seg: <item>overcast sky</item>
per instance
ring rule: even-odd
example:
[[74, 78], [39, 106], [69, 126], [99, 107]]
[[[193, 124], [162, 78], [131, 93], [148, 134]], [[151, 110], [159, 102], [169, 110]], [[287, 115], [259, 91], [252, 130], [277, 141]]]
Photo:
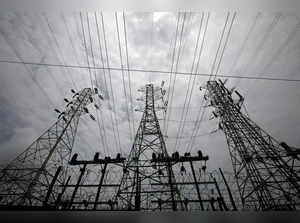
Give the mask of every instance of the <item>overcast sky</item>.
[[[2, 61], [17, 61], [50, 64], [59, 64], [79, 66], [92, 66], [103, 67], [101, 53], [104, 61], [104, 67], [107, 67], [101, 13], [83, 13], [43, 14], [2, 13], [0, 18], [0, 72], [0, 155], [2, 164], [6, 163], [24, 150], [58, 118], [53, 108], [64, 109], [63, 97], [71, 98], [71, 88], [78, 90], [91, 86], [90, 73], [93, 85], [98, 87], [104, 96], [98, 121], [104, 127], [107, 141], [100, 137], [98, 125], [88, 117], [82, 117], [79, 126], [74, 151], [79, 152], [81, 157], [91, 158], [96, 150], [104, 154], [115, 155], [119, 150], [115, 141], [113, 130], [116, 130], [115, 117], [117, 121], [122, 152], [127, 155], [133, 143], [132, 136], [138, 127], [141, 116], [140, 112], [131, 112], [130, 85], [133, 104], [133, 109], [144, 106], [136, 99], [141, 96], [137, 89], [150, 82], [159, 86], [162, 80], [166, 81], [165, 90], [172, 89], [175, 78], [173, 99], [169, 101], [168, 109], [170, 113], [166, 142], [169, 153], [175, 151], [176, 139], [180, 125], [190, 75], [172, 74], [170, 83], [170, 74], [130, 71], [131, 82], [127, 73], [115, 70], [107, 71], [83, 68], [67, 68], [7, 63]], [[300, 18], [289, 14], [243, 14], [211, 13], [180, 13], [179, 22], [177, 27], [178, 13], [125, 13], [125, 19], [127, 39], [128, 59], [130, 69], [171, 71], [176, 28], [178, 28], [177, 42], [174, 59], [173, 72], [209, 74], [216, 72], [221, 75], [300, 79], [299, 71], [300, 47]], [[285, 141], [296, 147], [300, 147], [300, 122], [299, 118], [300, 100], [300, 81], [253, 80], [229, 78], [228, 87], [236, 87], [241, 94], [245, 96], [245, 105], [251, 118], [274, 137], [280, 141]], [[209, 168], [221, 167], [230, 170], [231, 164], [224, 134], [220, 130], [214, 133], [208, 134], [217, 129], [218, 120], [210, 120], [212, 109], [206, 108], [197, 136], [191, 148], [193, 152], [199, 149], [210, 156]], [[185, 152], [194, 128], [203, 96], [203, 91], [199, 91], [199, 86], [204, 86], [209, 77], [196, 76], [184, 130], [179, 135], [176, 150]], [[115, 13], [103, 13], [103, 19], [106, 36], [109, 66], [113, 68], [121, 68], [121, 63]], [[126, 50], [123, 14], [117, 13], [123, 66], [127, 68]], [[225, 32], [218, 52], [219, 44], [225, 23]], [[97, 117], [97, 112], [91, 108], [92, 113]], [[97, 31], [99, 31], [100, 45], [98, 38]], [[200, 54], [202, 41], [204, 45]], [[165, 124], [161, 121], [162, 130]], [[212, 71], [214, 60], [216, 65]], [[199, 28], [200, 33], [197, 47]], [[162, 112], [158, 117], [163, 118]]]

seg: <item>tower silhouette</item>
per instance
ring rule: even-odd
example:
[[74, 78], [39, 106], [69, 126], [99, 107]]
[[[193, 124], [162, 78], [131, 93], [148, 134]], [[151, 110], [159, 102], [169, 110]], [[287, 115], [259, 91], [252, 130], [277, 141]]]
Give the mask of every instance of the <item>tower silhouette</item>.
[[[58, 188], [53, 187], [50, 183], [54, 180], [61, 183], [65, 181], [67, 174], [67, 166], [71, 154], [80, 117], [83, 114], [89, 113], [87, 105], [94, 101], [92, 96], [98, 93], [98, 89], [86, 88], [77, 93], [73, 90], [73, 100], [64, 99], [67, 104], [65, 111], [61, 112], [57, 109], [54, 110], [59, 113], [58, 120], [25, 150], [7, 165], [0, 173], [0, 192], [1, 196], [0, 205], [19, 206], [42, 206], [46, 199], [48, 200], [57, 196], [58, 192]], [[51, 193], [46, 193], [51, 187]], [[95, 119], [91, 114], [90, 118]]]
[[118, 204], [118, 209], [133, 210], [139, 211], [142, 210], [175, 210], [182, 209], [182, 205], [179, 191], [177, 188], [173, 171], [170, 162], [156, 162], [156, 160], [169, 157], [156, 113], [156, 108], [155, 103], [162, 98], [162, 89], [159, 87], [154, 87], [153, 84], [148, 84], [143, 88], [139, 90], [143, 92], [143, 97], [140, 99], [145, 102], [145, 106], [141, 120], [135, 138], [132, 148], [123, 169], [123, 174], [119, 189], [115, 198]]
[[[219, 80], [217, 81], [208, 81], [206, 86], [207, 94], [203, 97], [210, 102], [210, 106], [215, 108], [213, 115], [219, 118], [219, 127], [225, 134], [238, 187], [244, 208], [258, 210], [292, 210], [299, 209], [300, 194], [299, 159], [299, 151], [293, 150], [284, 143], [279, 143], [267, 133], [263, 130], [247, 116], [241, 112], [244, 99], [237, 90], [228, 90], [223, 82]], [[237, 99], [233, 99], [233, 91], [236, 95]]]

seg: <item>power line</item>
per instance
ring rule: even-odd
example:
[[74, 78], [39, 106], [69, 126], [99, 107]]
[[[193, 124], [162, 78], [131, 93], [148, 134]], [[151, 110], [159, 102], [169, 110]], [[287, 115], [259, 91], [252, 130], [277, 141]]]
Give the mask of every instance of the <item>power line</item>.
[[[178, 136], [174, 137], [170, 136], [166, 136], [166, 138], [171, 139], [177, 140], [180, 139], [195, 138], [197, 138], [207, 136], [213, 134], [212, 132], [208, 132], [206, 133], [205, 133], [197, 135], [190, 135]], [[176, 147], [174, 150], [176, 151]]]
[[31, 77], [32, 80], [37, 87], [47, 99], [48, 100], [50, 105], [54, 107], [55, 107], [54, 103], [53, 102], [47, 93], [37, 80], [35, 79], [33, 70], [28, 68], [30, 67], [28, 66], [26, 66], [21, 55], [14, 46], [14, 45], [7, 36], [4, 31], [0, 29], [0, 32], [10, 48], [11, 48], [14, 53], [19, 61], [18, 62], [19, 64], [23, 64], [25, 69]]
[[[208, 26], [209, 16], [210, 18], [210, 13], [208, 13], [207, 17], [204, 31], [201, 43], [201, 46], [198, 55], [198, 59], [197, 64], [195, 70], [195, 72], [197, 72], [200, 62], [200, 61], [202, 54], [204, 43], [205, 38]], [[182, 134], [184, 131], [185, 125], [187, 116], [190, 108], [191, 99], [194, 89], [195, 84], [195, 80], [197, 76], [194, 75], [192, 86], [188, 101], [186, 112], [184, 118], [182, 129]]]
[[261, 12], [258, 12], [254, 20], [254, 21], [248, 31], [246, 35], [246, 37], [243, 42], [240, 48], [239, 49], [237, 56], [236, 56], [234, 61], [230, 69], [229, 68], [229, 73], [232, 73], [233, 69], [236, 67], [237, 63], [238, 62], [246, 47], [248, 41], [250, 37], [256, 26], [259, 19], [260, 17], [261, 19]]
[[[213, 75], [214, 70], [216, 63], [219, 51], [221, 47], [222, 42], [226, 28], [230, 14], [228, 11], [224, 26], [222, 32], [220, 40], [218, 46], [214, 61], [211, 69], [211, 73], [209, 77], [209, 81]], [[203, 107], [203, 103], [204, 101], [202, 97], [200, 108], [198, 113], [197, 120], [199, 119], [200, 120], [197, 127], [197, 125], [194, 126], [193, 132], [192, 130], [192, 135], [198, 134], [197, 133], [200, 127], [200, 124], [203, 118], [204, 114], [204, 109], [201, 109], [202, 105]], [[186, 151], [189, 147], [191, 151], [192, 146], [194, 143], [194, 138], [191, 138], [191, 139], [188, 144], [186, 148]], [[207, 100], [206, 102], [205, 106], [207, 104]], [[214, 77], [215, 78], [216, 78], [215, 74]], [[207, 91], [205, 88], [205, 92]], [[220, 60], [222, 59], [221, 57]]]
[[[225, 42], [223, 48], [221, 52], [221, 55], [218, 63], [217, 68], [215, 72], [214, 79], [216, 79], [216, 76], [220, 68], [220, 67], [224, 54], [229, 38], [229, 37], [231, 33], [232, 27], [236, 17], [236, 12], [235, 12], [232, 17], [231, 23], [230, 24], [229, 29], [226, 36]], [[203, 120], [204, 115], [206, 110], [204, 109], [202, 109], [202, 112], [200, 120], [198, 124], [198, 127], [195, 134], [198, 134], [200, 127], [201, 124]], [[191, 143], [190, 151], [191, 150], [192, 150], [193, 145], [195, 141], [195, 137]], [[219, 47], [220, 45], [221, 47], [221, 43], [223, 38], [224, 32], [222, 34]], [[224, 30], [222, 31], [225, 31], [226, 27], [226, 22], [224, 28]], [[227, 21], [229, 18], [229, 12], [228, 14]], [[217, 51], [216, 58], [217, 58], [218, 53]], [[211, 78], [210, 76], [209, 81]], [[200, 107], [199, 112], [201, 109]], [[207, 105], [207, 102], [206, 103]]]
[[[54, 81], [56, 85], [56, 86], [59, 90], [60, 91], [60, 95], [63, 96], [63, 92], [61, 87], [59, 86], [61, 83], [62, 82], [57, 82], [53, 75], [52, 70], [51, 72], [51, 68], [50, 70], [48, 66], [47, 69], [47, 70]], [[33, 44], [31, 45], [35, 46], [40, 53], [40, 56], [42, 52], [43, 54], [43, 50], [38, 47], [37, 43], [33, 42], [32, 42]], [[53, 48], [52, 44], [50, 44], [53, 52], [54, 52], [54, 56], [56, 56], [59, 60], [57, 53]], [[32, 41], [29, 35], [26, 31], [27, 30], [23, 29], [23, 33], [24, 31], [27, 35], [28, 39]], [[91, 149], [91, 145], [87, 142], [84, 143], [87, 144]], [[86, 140], [80, 136], [79, 134], [78, 137], [83, 140]], [[86, 125], [87, 129], [88, 128], [90, 127]], [[45, 32], [46, 34], [49, 32]], [[65, 79], [67, 80], [66, 76]], [[24, 25], [26, 25], [25, 22]], [[42, 26], [41, 26], [42, 28], [44, 27]], [[22, 25], [21, 27], [23, 27]]]
[[265, 44], [270, 37], [271, 34], [276, 26], [279, 22], [282, 16], [280, 12], [279, 14], [276, 15], [273, 20], [270, 26], [269, 27], [269, 28], [266, 32], [261, 42], [257, 47], [256, 50], [257, 50], [255, 54], [254, 53], [253, 58], [254, 60], [252, 61], [257, 61], [258, 55], [261, 54], [262, 50], [265, 46]]
[[125, 41], [126, 57], [128, 73], [129, 88], [130, 98], [130, 104], [132, 117], [133, 131], [135, 130], [134, 119], [133, 104], [132, 95], [131, 80], [131, 76], [129, 68], [129, 60], [128, 51], [127, 34], [126, 28], [125, 15], [123, 11], [123, 19], [124, 33]]
[[[169, 77], [169, 86], [167, 94], [167, 100], [169, 97], [171, 86], [172, 75], [174, 61], [175, 55], [175, 51], [177, 43], [178, 32], [179, 26], [180, 16], [181, 16], [180, 12], [178, 12], [177, 19], [175, 35], [174, 46], [172, 55], [171, 64], [171, 71]], [[163, 130], [165, 131], [167, 122], [165, 117]]]
[[106, 37], [104, 22], [104, 17], [102, 11], [101, 13], [102, 29], [103, 33], [104, 43], [106, 55], [106, 60], [108, 68], [109, 77], [111, 90], [112, 97], [113, 107], [115, 118], [117, 132], [119, 145], [120, 152], [122, 153], [121, 144], [120, 140], [119, 131], [116, 115], [115, 102], [114, 97], [112, 84], [111, 77], [111, 69], [109, 67], [109, 62], [107, 46]]
[[[88, 66], [88, 67], [90, 67], [89, 63], [88, 54], [87, 45], [85, 35], [83, 23], [82, 14], [80, 11], [80, 18], [82, 30], [83, 37], [85, 49], [86, 54], [86, 58]], [[91, 69], [90, 68], [88, 69], [89, 73], [89, 76], [91, 84], [91, 88], [93, 88], [93, 84], [92, 79]]]
[[230, 25], [229, 30], [226, 37], [223, 49], [222, 50], [221, 54], [217, 68], [216, 73], [215, 71], [215, 76], [217, 75], [218, 71], [219, 71], [223, 56], [224, 56], [224, 53], [228, 43], [229, 38], [232, 28], [234, 22], [236, 17], [236, 11], [233, 15], [232, 20]]
[[[122, 70], [121, 68], [109, 67], [110, 68], [104, 67], [80, 66], [74, 65], [64, 65], [60, 64], [44, 63], [20, 61], [0, 60], [0, 63], [20, 64], [31, 65], [45, 66], [54, 67], [68, 67], [70, 68], [89, 69], [109, 70], [120, 71]], [[256, 80], [275, 81], [296, 82], [300, 82], [300, 79], [292, 79], [280, 77], [279, 78], [271, 77], [272, 76], [277, 76], [279, 75], [269, 74], [265, 74], [260, 76], [246, 75], [242, 76], [238, 75], [233, 75], [217, 74], [216, 77], [223, 78], [244, 79]], [[137, 72], [147, 72], [161, 74], [166, 74], [171, 75], [171, 71], [155, 70], [133, 69], [135, 68], [128, 69], [124, 68], [122, 69], [126, 71]], [[176, 73], [180, 75], [188, 75], [199, 76], [208, 77], [211, 75], [207, 73], [197, 73], [183, 72], [177, 71]], [[258, 75], [260, 74], [255, 74]]]
[[[45, 20], [48, 26], [50, 33], [51, 34], [53, 38], [57, 48], [61, 56], [62, 62], [64, 65], [65, 63], [65, 62], [61, 48], [57, 39], [55, 35], [55, 34], [46, 14], [43, 14]], [[74, 81], [72, 77], [72, 75], [68, 69], [65, 70], [69, 73], [69, 74], [71, 81], [72, 84], [75, 89], [77, 89], [76, 83]]]
[[78, 65], [80, 64], [79, 61], [78, 57], [77, 56], [76, 50], [73, 40], [72, 40], [69, 27], [65, 17], [63, 13], [62, 12], [61, 16], [64, 23], [64, 27], [65, 26], [68, 37], [71, 44], [71, 46], [74, 52], [74, 56]]
[[[249, 70], [249, 66], [250, 64], [254, 64], [254, 61], [256, 61], [258, 57], [258, 56], [264, 47], [264, 46], [270, 35], [273, 30], [279, 21], [281, 14], [277, 14], [274, 18], [271, 23], [268, 27], [262, 38], [256, 47], [254, 51], [251, 56], [246, 65], [244, 65], [242, 69], [243, 71], [243, 73], [248, 71]], [[240, 83], [241, 82], [237, 82], [236, 85]]]
[[278, 58], [278, 57], [282, 55], [282, 53], [288, 45], [294, 38], [300, 29], [300, 22], [298, 22], [296, 26], [294, 28], [289, 34], [285, 41], [283, 43], [277, 50], [274, 54], [270, 59], [268, 63], [267, 63], [263, 69], [263, 74]]
[[[181, 114], [180, 123], [177, 133], [177, 137], [175, 145], [175, 149], [174, 150], [176, 151], [179, 135], [180, 135], [182, 127], [182, 121], [184, 117], [186, 104], [188, 96], [189, 91], [191, 86], [191, 82], [192, 76], [190, 75], [188, 83], [188, 88], [186, 92], [184, 101], [183, 110]], [[191, 70], [191, 74], [193, 71], [197, 54], [198, 47], [199, 43], [200, 35], [203, 21], [204, 13], [202, 12], [201, 20], [197, 37], [196, 44], [194, 52], [192, 65]]]
[[[232, 27], [236, 17], [236, 12], [235, 12], [232, 17], [232, 19], [227, 34], [223, 48], [221, 54], [219, 61], [214, 77], [215, 80], [216, 78], [216, 76], [219, 71], [219, 70], [223, 57], [228, 41], [229, 37], [231, 33]], [[204, 109], [202, 109], [202, 112], [200, 120], [198, 124], [198, 127], [195, 134], [198, 134], [200, 127], [201, 124], [203, 120], [204, 115], [206, 110]], [[190, 150], [191, 152], [193, 145], [195, 141], [195, 138], [193, 138], [193, 142], [192, 140]], [[220, 46], [223, 38], [223, 34], [225, 33], [222, 33], [222, 37], [220, 42]], [[225, 24], [223, 32], [224, 31], [225, 31], [226, 26]], [[227, 20], [229, 17], [229, 12], [228, 15]], [[208, 103], [206, 100], [206, 104]], [[210, 76], [209, 80], [211, 78]], [[207, 90], [206, 88], [205, 92]], [[199, 112], [201, 109], [200, 107], [200, 109]], [[216, 56], [217, 58], [217, 55]]]
[[[97, 32], [97, 34], [99, 46], [100, 55], [102, 64], [103, 67], [104, 65], [104, 59], [102, 51], [102, 46], [100, 36], [98, 21], [97, 17], [97, 13], [95, 11], [94, 15], [96, 24]], [[112, 125], [112, 129], [115, 141], [116, 146], [115, 148], [117, 152], [118, 143], [116, 135], [116, 132], [112, 112], [110, 112], [111, 121]], [[105, 89], [109, 97], [109, 91], [108, 89], [105, 68], [103, 71], [103, 75], [104, 79]], [[109, 103], [111, 106], [112, 107], [111, 103]]]
[[[82, 32], [84, 43], [86, 55], [87, 63], [89, 67], [90, 65], [88, 55], [87, 42], [85, 36], [83, 21], [82, 14], [80, 11], [80, 18], [82, 30]], [[89, 75], [91, 83], [91, 87], [93, 90], [92, 74], [91, 69], [88, 69], [89, 73]], [[99, 121], [98, 119], [99, 117], [97, 117], [98, 123], [99, 132], [102, 138], [102, 133], [100, 131]], [[101, 141], [104, 147], [104, 144], [102, 140]], [[98, 116], [98, 112], [97, 115]]]
[[[122, 75], [123, 87], [125, 99], [126, 105], [127, 117], [129, 129], [130, 136], [132, 141], [133, 141], [133, 130], [131, 129], [130, 122], [129, 110], [127, 96], [125, 82], [124, 74], [124, 70], [122, 69]], [[115, 12], [115, 19], [117, 32], [118, 40], [119, 51], [121, 67], [122, 68], [123, 68], [123, 64], [122, 53], [121, 46], [120, 35], [118, 21], [117, 12]]]
[[[152, 14], [151, 25], [150, 43], [150, 45], [149, 49], [147, 53], [147, 58], [149, 61], [150, 67], [152, 67], [152, 57], [151, 57], [149, 52], [152, 52], [153, 42], [153, 27], [154, 23], [153, 25], [154, 21], [153, 20], [154, 12], [150, 13]], [[153, 82], [152, 81], [151, 77], [153, 76], [149, 75], [149, 83]], [[147, 44], [149, 47], [149, 41], [146, 42], [148, 42]]]
[[[108, 147], [106, 138], [106, 134], [104, 126], [104, 123], [102, 115], [100, 115], [102, 124], [102, 126], [103, 136], [102, 134], [99, 121], [99, 113], [98, 109], [96, 109], [97, 117], [97, 122], [100, 135], [103, 146], [104, 152], [106, 149], [106, 154], [108, 154]], [[90, 25], [88, 13], [86, 13], [88, 27], [88, 31], [89, 35], [90, 45], [92, 57], [93, 64], [95, 67], [95, 59], [92, 42], [91, 36]], [[97, 72], [97, 70], [93, 70], [95, 71], [94, 74], [95, 82], [98, 89], [100, 89], [99, 86], [98, 81], [96, 76]]]
[[[42, 50], [39, 46], [29, 34], [30, 32], [27, 31], [24, 27], [25, 26], [21, 26], [22, 29], [25, 34], [25, 35], [30, 43], [31, 43], [32, 47], [38, 51], [41, 58], [44, 60], [43, 55], [43, 48]], [[63, 90], [59, 83], [54, 76], [52, 70], [47, 67], [46, 68], [46, 69], [49, 74], [51, 79], [53, 80], [56, 87], [59, 91], [62, 96], [63, 94]], [[24, 25], [27, 26], [26, 21], [25, 23], [25, 18], [24, 16], [22, 20]], [[21, 15], [20, 17], [22, 17]]]
[[[183, 34], [186, 18], [186, 13], [184, 13], [183, 20], [180, 33], [180, 37], [178, 49], [177, 58], [175, 69], [175, 72], [173, 82], [171, 98], [168, 97], [168, 105], [172, 106], [174, 93], [175, 85], [177, 74], [179, 60], [182, 46], [182, 42]], [[168, 113], [166, 127], [165, 131], [165, 135], [167, 135], [168, 129], [168, 119], [169, 119], [171, 115], [172, 109], [168, 109]]]

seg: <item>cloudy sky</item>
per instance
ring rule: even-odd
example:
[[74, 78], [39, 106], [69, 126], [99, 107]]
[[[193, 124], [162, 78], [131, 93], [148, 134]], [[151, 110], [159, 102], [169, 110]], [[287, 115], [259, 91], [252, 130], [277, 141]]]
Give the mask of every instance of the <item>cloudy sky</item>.
[[[200, 12], [174, 13], [111, 13], [78, 12], [53, 14], [31, 13], [2, 13], [0, 18], [0, 161], [3, 165], [27, 148], [38, 136], [54, 123], [57, 117], [54, 108], [64, 109], [63, 97], [71, 98], [71, 88], [78, 90], [92, 85], [99, 88], [104, 97], [99, 114], [91, 108], [92, 113], [98, 118], [100, 126], [88, 117], [83, 116], [80, 122], [74, 148], [83, 157], [91, 158], [95, 151], [113, 155], [120, 151], [127, 155], [133, 143], [133, 138], [141, 117], [141, 113], [131, 111], [144, 105], [135, 100], [142, 95], [136, 90], [150, 82], [159, 85], [164, 80], [166, 92], [170, 91], [167, 118], [168, 122], [159, 121], [164, 132], [169, 154], [176, 150], [181, 152], [201, 150], [210, 156], [209, 168], [221, 167], [230, 170], [231, 164], [224, 135], [220, 130], [216, 132], [218, 120], [210, 120], [212, 108], [202, 108], [203, 91], [199, 91], [199, 86], [204, 86], [210, 74], [229, 76], [227, 84], [229, 88], [236, 87], [245, 98], [246, 109], [252, 119], [279, 141], [285, 141], [296, 147], [300, 147], [300, 122], [299, 118], [300, 100], [300, 78], [299, 74], [300, 44], [300, 18], [292, 14], [244, 13], [204, 13]], [[195, 121], [205, 111], [200, 123]], [[122, 66], [131, 70], [122, 72]], [[235, 77], [250, 77], [255, 79], [235, 78]], [[159, 118], [164, 119], [163, 114], [159, 112]]]

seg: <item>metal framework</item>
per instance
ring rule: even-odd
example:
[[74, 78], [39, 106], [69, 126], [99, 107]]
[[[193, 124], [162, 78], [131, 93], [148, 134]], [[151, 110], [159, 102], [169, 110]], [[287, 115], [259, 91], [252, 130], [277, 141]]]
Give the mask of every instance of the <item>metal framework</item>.
[[[68, 164], [72, 150], [79, 121], [81, 115], [88, 112], [87, 105], [93, 101], [92, 95], [99, 93], [97, 89], [86, 88], [77, 93], [73, 89], [72, 92], [74, 93], [72, 101], [64, 100], [68, 103], [64, 112], [54, 109], [60, 114], [57, 121], [36, 140], [22, 153], [7, 165], [0, 173], [0, 206], [13, 206], [17, 207], [24, 206], [43, 206], [45, 202], [51, 201], [58, 196], [58, 188], [53, 186], [53, 182], [65, 182], [67, 174]], [[48, 191], [51, 187], [51, 193]], [[90, 115], [93, 120], [94, 118], [92, 115]]]
[[[175, 184], [174, 174], [170, 162], [154, 163], [151, 162], [151, 157], [169, 157], [166, 148], [165, 142], [161, 132], [155, 109], [155, 102], [161, 99], [161, 88], [156, 88], [151, 84], [147, 84], [144, 88], [140, 89], [144, 94], [141, 100], [145, 101], [145, 106], [141, 121], [135, 137], [134, 143], [124, 167], [123, 172], [123, 176], [115, 200], [118, 205], [117, 209], [130, 210], [134, 210], [138, 211], [143, 210], [157, 210], [161, 209], [168, 210], [173, 210], [184, 209], [181, 201], [180, 193]], [[158, 185], [153, 185], [153, 183], [158, 183]]]
[[[300, 195], [299, 156], [300, 152], [291, 148], [284, 143], [280, 144], [263, 130], [247, 116], [241, 112], [241, 108], [244, 98], [240, 95], [238, 91], [229, 90], [225, 87], [225, 83], [220, 80], [216, 81], [208, 81], [206, 86], [207, 92], [203, 98], [210, 101], [210, 106], [214, 107], [213, 115], [219, 118], [219, 127], [225, 134], [231, 158], [236, 179], [243, 206], [245, 209], [264, 210], [300, 210]], [[233, 99], [233, 92], [236, 94], [238, 99]]]

